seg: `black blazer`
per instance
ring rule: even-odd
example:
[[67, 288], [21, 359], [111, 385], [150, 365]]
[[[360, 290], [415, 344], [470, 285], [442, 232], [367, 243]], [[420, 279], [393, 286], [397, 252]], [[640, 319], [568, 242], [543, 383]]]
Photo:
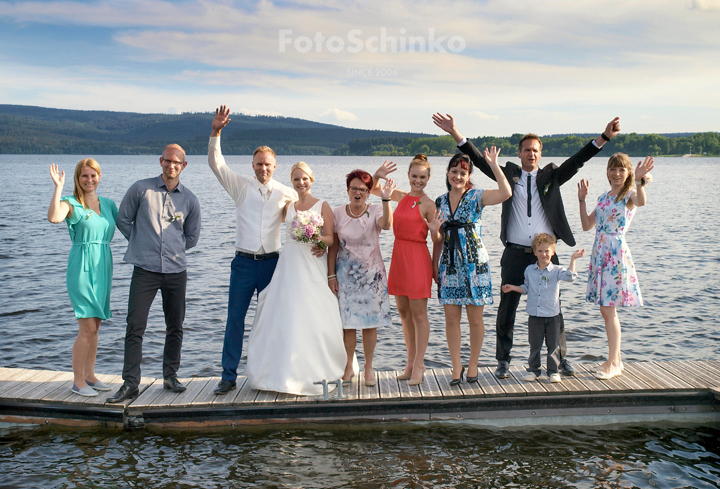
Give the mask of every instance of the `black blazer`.
[[[600, 151], [591, 141], [559, 166], [551, 163], [542, 168], [538, 168], [536, 182], [542, 205], [555, 236], [570, 246], [575, 246], [576, 243], [566, 217], [560, 191], [560, 186], [572, 178], [586, 162]], [[512, 209], [512, 200], [514, 196], [514, 186], [522, 175], [522, 168], [514, 163], [509, 162], [500, 167], [507, 179], [513, 191], [513, 195], [502, 204], [501, 225], [501, 240], [503, 244], [507, 245], [507, 228]], [[474, 165], [490, 178], [496, 180], [493, 172], [480, 151], [469, 140], [458, 149], [469, 156]]]

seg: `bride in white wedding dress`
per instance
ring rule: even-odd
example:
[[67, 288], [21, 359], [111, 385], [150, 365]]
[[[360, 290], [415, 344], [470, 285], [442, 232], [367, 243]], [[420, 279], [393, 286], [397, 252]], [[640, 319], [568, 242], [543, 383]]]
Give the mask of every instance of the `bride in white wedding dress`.
[[259, 294], [257, 310], [249, 338], [246, 373], [251, 386], [256, 389], [302, 395], [322, 395], [323, 387], [313, 383], [324, 380], [332, 381], [342, 378], [346, 362], [342, 325], [337, 299], [327, 284], [327, 262], [325, 256], [317, 257], [310, 252], [314, 244], [295, 241], [290, 234], [292, 222], [298, 211], [310, 211], [323, 217], [324, 223], [319, 240], [329, 246], [333, 241], [333, 213], [329, 204], [312, 196], [310, 189], [314, 179], [312, 171], [306, 163], [300, 161], [291, 168], [292, 185], [299, 195], [299, 201], [288, 203], [282, 215], [287, 229], [286, 241], [270, 284]]

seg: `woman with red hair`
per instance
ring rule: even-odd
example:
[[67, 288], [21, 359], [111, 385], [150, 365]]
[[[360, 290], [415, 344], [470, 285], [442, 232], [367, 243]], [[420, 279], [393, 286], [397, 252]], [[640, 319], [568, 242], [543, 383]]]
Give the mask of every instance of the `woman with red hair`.
[[361, 328], [363, 345], [365, 385], [373, 387], [377, 381], [371, 365], [377, 340], [377, 328], [391, 326], [390, 309], [386, 272], [380, 250], [379, 235], [382, 230], [389, 230], [392, 226], [391, 194], [395, 186], [391, 178], [380, 189], [381, 205], [366, 203], [373, 185], [373, 176], [362, 170], [356, 170], [347, 175], [346, 183], [350, 203], [334, 208], [334, 241], [328, 252], [328, 285], [338, 295], [347, 359], [343, 380], [348, 382], [355, 373], [353, 368], [356, 344], [356, 330]]

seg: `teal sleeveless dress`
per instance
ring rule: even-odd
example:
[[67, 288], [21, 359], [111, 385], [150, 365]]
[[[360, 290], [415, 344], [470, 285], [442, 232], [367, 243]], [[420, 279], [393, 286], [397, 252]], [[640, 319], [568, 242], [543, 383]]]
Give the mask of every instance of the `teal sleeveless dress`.
[[114, 235], [118, 210], [114, 202], [107, 198], [99, 196], [101, 215], [90, 209], [85, 209], [72, 195], [61, 198], [74, 208], [72, 216], [66, 219], [69, 234], [73, 244], [69, 254], [66, 279], [68, 293], [77, 318], [98, 318], [105, 320], [112, 316], [110, 306], [110, 293], [112, 284], [113, 266], [110, 243]]

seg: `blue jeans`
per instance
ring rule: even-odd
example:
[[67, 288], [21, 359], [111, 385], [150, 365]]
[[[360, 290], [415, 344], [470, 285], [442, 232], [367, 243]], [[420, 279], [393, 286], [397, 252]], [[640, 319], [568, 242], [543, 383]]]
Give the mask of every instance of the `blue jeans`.
[[279, 258], [272, 258], [264, 260], [258, 260], [236, 255], [231, 264], [231, 270], [228, 305], [228, 314], [225, 332], [222, 359], [222, 380], [236, 381], [237, 375], [237, 368], [242, 355], [242, 351], [245, 327], [245, 319], [248, 308], [253, 295], [262, 291], [270, 282]]

